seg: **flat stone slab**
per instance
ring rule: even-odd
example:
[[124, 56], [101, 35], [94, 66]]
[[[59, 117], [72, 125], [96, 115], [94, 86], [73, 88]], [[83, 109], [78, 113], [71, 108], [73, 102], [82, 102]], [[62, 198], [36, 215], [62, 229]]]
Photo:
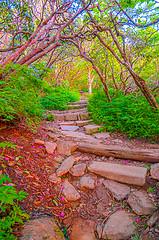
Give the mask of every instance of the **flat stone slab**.
[[151, 171], [150, 169], [151, 177], [158, 180], [159, 180], [159, 163], [151, 165]]
[[79, 119], [79, 113], [66, 113], [65, 116], [65, 120], [68, 121], [75, 121]]
[[60, 126], [65, 125], [72, 126], [76, 125], [76, 122], [74, 121], [68, 121], [66, 122], [62, 122], [61, 121]]
[[107, 239], [116, 240], [127, 239], [132, 235], [135, 233], [136, 228], [134, 224], [133, 223], [135, 219], [135, 218], [134, 214], [126, 212], [127, 211], [121, 210], [114, 213], [110, 216], [105, 224], [102, 235], [103, 239]]
[[152, 201], [148, 196], [146, 192], [136, 190], [132, 192], [131, 193], [127, 201], [130, 206], [135, 213], [139, 215], [148, 215], [155, 211], [153, 202]]
[[30, 220], [30, 221], [25, 223], [22, 230], [22, 237], [21, 235], [19, 239], [22, 240], [33, 240], [31, 239], [38, 240], [42, 240], [46, 239], [53, 240], [65, 240], [65, 238], [62, 232], [59, 228], [54, 219], [49, 216], [48, 216], [45, 215], [38, 218]]
[[70, 170], [70, 172], [72, 175], [77, 177], [82, 176], [84, 175], [85, 171], [87, 165], [85, 163], [81, 163], [81, 164], [74, 165]]
[[147, 169], [143, 167], [129, 166], [122, 165], [118, 164], [101, 162], [94, 161], [88, 168], [88, 170], [93, 173], [97, 174], [108, 179], [117, 181], [118, 182], [126, 183], [131, 184], [143, 186], [144, 185], [146, 181]]
[[88, 125], [91, 120], [84, 120], [82, 121], [76, 121], [77, 126], [81, 127], [82, 126]]
[[45, 146], [47, 153], [51, 154], [54, 153], [57, 147], [57, 144], [54, 142], [45, 142]]
[[67, 173], [68, 171], [69, 173], [69, 171], [73, 165], [75, 160], [74, 159], [71, 155], [70, 157], [66, 158], [61, 164], [59, 168], [57, 169], [56, 173], [57, 177], [61, 176]]
[[91, 175], [86, 175], [82, 177], [81, 176], [80, 183], [82, 189], [85, 188], [90, 189], [94, 189], [95, 187], [95, 181]]
[[75, 131], [79, 129], [79, 127], [77, 126], [63, 125], [61, 125], [61, 129], [64, 131]]
[[96, 132], [102, 127], [100, 125], [96, 125], [90, 124], [92, 125], [87, 125], [84, 127], [86, 135], [87, 134], [91, 134]]
[[64, 155], [68, 156], [76, 150], [78, 146], [74, 143], [67, 141], [58, 140], [57, 143], [57, 154]]
[[92, 136], [86, 135], [86, 134], [82, 132], [68, 131], [61, 131], [62, 134], [68, 137], [72, 138], [76, 138], [78, 140], [86, 141], [95, 142], [95, 140]]
[[63, 183], [62, 192], [65, 197], [68, 201], [78, 201], [76, 200], [80, 199], [80, 195], [74, 187], [73, 185], [68, 182], [68, 180], [65, 180]]
[[110, 137], [110, 134], [107, 132], [104, 132], [100, 133], [96, 133], [92, 135], [94, 137], [98, 139], [102, 139], [100, 140], [105, 139]]
[[63, 114], [54, 114], [54, 117], [55, 121], [64, 121], [65, 119], [65, 115]]
[[121, 184], [111, 180], [105, 180], [103, 183], [104, 185], [111, 193], [118, 201], [120, 201], [126, 198], [130, 193], [130, 187], [127, 186], [123, 184]]

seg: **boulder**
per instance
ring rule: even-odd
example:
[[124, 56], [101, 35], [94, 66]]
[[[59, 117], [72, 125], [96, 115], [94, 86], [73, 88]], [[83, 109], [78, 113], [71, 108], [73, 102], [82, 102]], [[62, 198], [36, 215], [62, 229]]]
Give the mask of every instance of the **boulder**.
[[151, 171], [150, 169], [151, 177], [158, 180], [159, 180], [159, 163], [151, 165]]
[[107, 239], [116, 240], [127, 239], [136, 232], [135, 231], [136, 228], [133, 223], [135, 217], [134, 214], [129, 213], [123, 210], [120, 210], [114, 213], [110, 216], [105, 224], [102, 234], [103, 239]]
[[65, 238], [62, 232], [57, 225], [55, 221], [52, 217], [46, 216], [45, 215], [38, 218], [30, 220], [29, 222], [25, 223], [21, 233], [22, 233], [22, 237], [21, 235], [20, 240], [42, 240], [46, 239], [53, 240], [65, 240]]
[[68, 171], [69, 173], [69, 171], [73, 165], [74, 163], [74, 159], [71, 155], [70, 157], [66, 158], [61, 164], [59, 168], [56, 170], [56, 174], [58, 177], [63, 175], [67, 173]]
[[70, 153], [72, 153], [77, 149], [77, 145], [76, 144], [71, 142], [58, 140], [57, 143], [57, 154], [63, 155], [67, 155], [68, 156], [72, 154]]
[[81, 218], [75, 218], [73, 221], [72, 232], [70, 238], [70, 240], [97, 240], [97, 238], [95, 236], [94, 231], [95, 225], [94, 221], [90, 220], [88, 220]]
[[111, 193], [118, 201], [121, 201], [127, 197], [130, 193], [130, 187], [127, 186], [123, 184], [118, 183], [114, 181], [109, 180], [105, 180], [103, 183], [104, 185]]
[[87, 165], [83, 163], [75, 165], [70, 169], [70, 172], [72, 175], [77, 177], [82, 176], [84, 175], [85, 171]]
[[94, 189], [95, 187], [95, 182], [94, 178], [90, 175], [86, 175], [82, 177], [81, 176], [80, 182], [81, 188]]
[[80, 199], [80, 195], [74, 187], [73, 185], [68, 182], [68, 180], [65, 180], [63, 183], [62, 192], [65, 198], [69, 201], [78, 201], [76, 200]]
[[45, 142], [45, 147], [48, 154], [50, 154], [54, 153], [57, 147], [57, 144], [54, 142]]
[[148, 215], [155, 211], [153, 202], [152, 201], [148, 196], [146, 192], [135, 190], [132, 192], [131, 192], [129, 196], [127, 201], [130, 206], [135, 213], [139, 215]]

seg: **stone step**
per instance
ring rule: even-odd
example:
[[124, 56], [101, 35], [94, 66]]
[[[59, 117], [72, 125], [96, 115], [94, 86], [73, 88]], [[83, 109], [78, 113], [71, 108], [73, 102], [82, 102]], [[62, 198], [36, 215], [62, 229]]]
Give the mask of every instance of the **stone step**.
[[54, 116], [55, 121], [74, 121], [81, 120], [85, 120], [89, 119], [90, 115], [88, 112], [79, 112], [75, 113], [63, 113], [59, 114], [55, 113]]
[[87, 112], [87, 108], [80, 108], [82, 109], [78, 109], [66, 110], [62, 111], [58, 110], [48, 111], [49, 114], [53, 113], [54, 114], [61, 114], [72, 113], [83, 112]]
[[76, 125], [80, 127], [84, 126], [88, 124], [94, 120], [84, 120], [82, 121], [69, 121], [61, 122], [59, 123], [61, 127], [62, 126], [66, 125], [69, 126], [75, 126]]
[[68, 105], [81, 105], [86, 104], [87, 106], [88, 102], [87, 100], [82, 100], [78, 102], [69, 102]]
[[119, 164], [110, 163], [95, 161], [88, 167], [88, 170], [93, 173], [97, 174], [108, 179], [113, 180], [119, 182], [136, 185], [142, 186], [145, 184], [146, 180], [147, 173], [147, 169], [143, 167], [129, 166], [127, 166]]
[[82, 104], [78, 105], [67, 105], [67, 108], [70, 109], [78, 109], [83, 108], [87, 106], [87, 104]]
[[91, 135], [89, 134], [95, 133], [102, 127], [100, 125], [90, 124], [91, 125], [87, 125], [83, 128], [85, 129], [85, 133]]

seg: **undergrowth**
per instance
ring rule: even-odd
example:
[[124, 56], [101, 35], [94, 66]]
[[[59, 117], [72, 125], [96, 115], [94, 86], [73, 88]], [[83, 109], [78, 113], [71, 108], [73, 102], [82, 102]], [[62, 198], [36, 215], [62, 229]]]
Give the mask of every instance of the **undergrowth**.
[[71, 91], [67, 88], [62, 88], [58, 87], [54, 88], [46, 81], [49, 70], [42, 66], [37, 65], [29, 67], [24, 65], [22, 66], [18, 64], [9, 63], [5, 68], [0, 67], [0, 71], [2, 75], [0, 79], [0, 120], [5, 121], [13, 121], [18, 120], [22, 118], [42, 118], [46, 109], [53, 110], [55, 109], [60, 110], [64, 109], [67, 102], [75, 101], [79, 99], [79, 94]]
[[136, 97], [134, 94], [128, 95], [124, 95], [120, 92], [118, 92], [115, 98], [113, 98], [111, 103], [108, 103], [104, 91], [98, 91], [93, 94], [89, 100], [88, 110], [89, 110], [94, 121], [99, 124], [102, 123], [105, 127], [107, 131], [119, 131], [127, 134], [130, 138], [133, 137], [150, 138], [157, 139], [159, 136], [159, 112], [151, 108], [148, 103], [143, 96]]

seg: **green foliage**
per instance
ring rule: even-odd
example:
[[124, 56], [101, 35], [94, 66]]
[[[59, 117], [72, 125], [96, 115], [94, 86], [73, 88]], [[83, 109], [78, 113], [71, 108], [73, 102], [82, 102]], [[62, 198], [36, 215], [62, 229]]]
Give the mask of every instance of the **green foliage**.
[[65, 108], [64, 105], [68, 102], [75, 101], [79, 99], [79, 92], [72, 92], [67, 88], [59, 88], [61, 87], [54, 88], [49, 85], [46, 80], [49, 70], [41, 64], [35, 64], [29, 67], [24, 65], [14, 64], [10, 63], [4, 68], [0, 67], [0, 70], [3, 74], [2, 79], [0, 82], [0, 119], [4, 121], [11, 121], [23, 118], [26, 118], [29, 125], [32, 121], [32, 117], [37, 119], [43, 117], [44, 109], [52, 110], [57, 109], [61, 110]]
[[[88, 110], [91, 112], [93, 120], [97, 123], [102, 123], [106, 127], [107, 131], [115, 131], [117, 130], [128, 134], [129, 137], [155, 138], [159, 138], [159, 114], [157, 110], [156, 111], [150, 108], [149, 104], [148, 104], [143, 96], [136, 98], [134, 94], [128, 95], [123, 95], [119, 91], [116, 96], [111, 103], [108, 103], [104, 92], [102, 91], [97, 91], [89, 100]], [[112, 92], [110, 95], [114, 94]]]
[[28, 214], [27, 214], [23, 211], [21, 209], [18, 205], [20, 201], [22, 201], [28, 194], [22, 190], [22, 191], [17, 192], [15, 188], [10, 184], [5, 183], [7, 182], [11, 182], [10, 178], [5, 175], [1, 174], [3, 175], [0, 175], [0, 239], [5, 240], [5, 239], [9, 240], [16, 239], [16, 237], [12, 234], [14, 225], [17, 223], [19, 223], [23, 224], [23, 219], [28, 219]]
[[41, 100], [41, 103], [44, 109], [52, 110], [56, 109], [58, 110], [62, 110], [66, 108], [65, 105], [69, 102], [73, 102], [79, 100], [79, 94], [75, 93], [76, 92], [71, 92], [69, 89], [60, 87], [56, 87], [51, 89], [51, 93], [46, 94]]
[[46, 120], [51, 121], [55, 121], [54, 116], [54, 114], [49, 114], [46, 116]]

